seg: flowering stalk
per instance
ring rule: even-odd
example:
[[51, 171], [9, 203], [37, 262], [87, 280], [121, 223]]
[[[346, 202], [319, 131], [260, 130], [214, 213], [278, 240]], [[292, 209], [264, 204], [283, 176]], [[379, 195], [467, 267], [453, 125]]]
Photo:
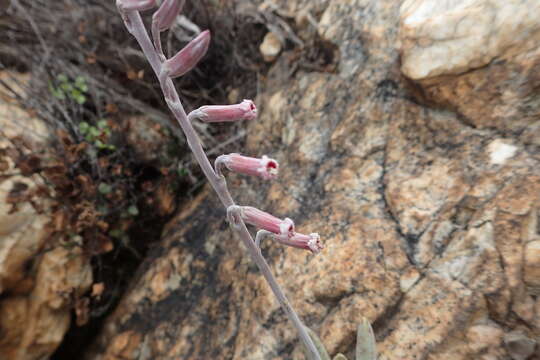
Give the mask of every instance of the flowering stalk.
[[[126, 9], [123, 3], [130, 0], [117, 0], [117, 4], [127, 29], [136, 39], [148, 60], [153, 70], [158, 77], [163, 94], [170, 109], [178, 121], [186, 137], [187, 142], [202, 170], [226, 209], [232, 209], [227, 212], [233, 214], [236, 206], [228, 190], [224, 177], [214, 171], [204, 151], [196, 133], [186, 114], [167, 69], [163, 70], [165, 58], [162, 52], [159, 37], [159, 32], [171, 25], [175, 17], [180, 11], [183, 1], [175, 0], [165, 0], [153, 18], [152, 28], [154, 45], [150, 39], [138, 11]], [[320, 360], [320, 356], [312, 340], [307, 333], [304, 326], [273, 276], [267, 263], [262, 256], [259, 248], [249, 233], [241, 216], [236, 216], [231, 225], [238, 234], [256, 264], [267, 281], [277, 299], [288, 317], [297, 329], [302, 340], [311, 359]], [[171, 7], [169, 12], [161, 11], [166, 4]]]

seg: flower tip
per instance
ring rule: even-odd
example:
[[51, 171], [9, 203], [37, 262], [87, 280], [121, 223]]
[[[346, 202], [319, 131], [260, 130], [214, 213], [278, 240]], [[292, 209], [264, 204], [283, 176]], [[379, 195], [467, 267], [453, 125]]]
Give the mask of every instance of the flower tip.
[[266, 180], [272, 180], [277, 178], [279, 173], [279, 165], [277, 161], [268, 157], [264, 155], [261, 160], [261, 166], [258, 171], [259, 171], [261, 177]]
[[318, 233], [312, 233], [309, 235], [310, 239], [309, 241], [308, 239], [308, 244], [307, 244], [309, 248], [312, 252], [313, 254], [317, 254], [322, 250], [324, 249], [324, 246], [321, 241]]
[[257, 116], [257, 109], [253, 101], [248, 99], [244, 99], [241, 104], [245, 108], [245, 112], [244, 119], [247, 120], [252, 120], [256, 118]]
[[294, 234], [295, 226], [293, 221], [289, 218], [285, 218], [281, 223], [279, 226], [280, 230], [280, 234], [289, 237], [293, 235]]

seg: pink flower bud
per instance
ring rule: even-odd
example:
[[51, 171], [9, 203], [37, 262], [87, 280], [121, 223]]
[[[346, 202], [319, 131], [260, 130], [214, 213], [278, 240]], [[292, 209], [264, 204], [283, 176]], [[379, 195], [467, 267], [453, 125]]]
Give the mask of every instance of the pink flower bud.
[[216, 172], [220, 175], [220, 165], [225, 165], [230, 171], [260, 177], [266, 180], [269, 180], [277, 178], [279, 171], [279, 165], [277, 161], [266, 156], [266, 155], [259, 159], [259, 158], [246, 157], [236, 153], [219, 156], [216, 160]]
[[210, 32], [207, 30], [200, 34], [181, 50], [172, 58], [165, 61], [164, 66], [170, 77], [173, 78], [178, 77], [183, 75], [195, 67], [196, 65], [205, 54], [208, 48], [210, 40]]
[[297, 248], [309, 250], [315, 254], [319, 253], [324, 247], [320, 239], [320, 236], [316, 233], [312, 233], [308, 235], [298, 233], [294, 233], [294, 235], [288, 238], [284, 237], [274, 237], [277, 241], [285, 245], [291, 246]]
[[153, 22], [159, 31], [162, 32], [170, 28], [183, 7], [185, 0], [164, 0], [160, 7], [153, 16]]
[[130, 11], [143, 11], [148, 10], [154, 8], [157, 4], [156, 5], [156, 0], [121, 0], [119, 2], [123, 10]]
[[198, 118], [200, 120], [207, 123], [216, 122], [230, 122], [242, 120], [252, 120], [256, 118], [257, 114], [257, 109], [252, 100], [243, 100], [241, 103], [232, 105], [211, 105], [203, 106], [190, 114], [190, 117]]
[[266, 230], [275, 234], [280, 235], [280, 237], [288, 238], [294, 235], [294, 224], [292, 220], [288, 218], [283, 219], [283, 220], [276, 217], [253, 207], [243, 206], [240, 209], [240, 215], [245, 222], [254, 226], [260, 229]]

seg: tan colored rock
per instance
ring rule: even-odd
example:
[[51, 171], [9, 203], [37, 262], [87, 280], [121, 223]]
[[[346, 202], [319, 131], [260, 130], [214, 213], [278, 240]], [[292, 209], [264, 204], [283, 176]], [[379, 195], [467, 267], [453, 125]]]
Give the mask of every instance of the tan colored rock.
[[282, 47], [281, 40], [276, 34], [272, 32], [268, 32], [265, 36], [259, 48], [260, 51], [265, 61], [270, 62], [274, 61], [277, 57], [281, 51]]
[[536, 294], [540, 294], [540, 240], [536, 240], [528, 243], [525, 246], [524, 253], [525, 259], [524, 276], [524, 280], [527, 285], [533, 289]]
[[[71, 318], [72, 300], [81, 295], [90, 287], [92, 275], [88, 257], [78, 248], [68, 250], [61, 247], [46, 247], [50, 232], [46, 225], [51, 221], [48, 201], [38, 198], [34, 199], [44, 211], [40, 213], [28, 202], [18, 203], [15, 209], [8, 200], [16, 191], [21, 196], [43, 185], [42, 179], [36, 176], [27, 176], [17, 175], [4, 177], [3, 175], [18, 172], [11, 159], [5, 157], [1, 159], [8, 165], [0, 171], [0, 327], [2, 335], [0, 339], [0, 358], [14, 360], [35, 360], [49, 358], [61, 342], [70, 325]], [[13, 104], [0, 101], [0, 125], [6, 138], [0, 138], [0, 149], [10, 146], [9, 137], [20, 136], [31, 146], [45, 146], [48, 133], [44, 124]], [[13, 80], [4, 72], [0, 72], [0, 78], [6, 81]], [[24, 82], [27, 77], [14, 74]]]
[[[48, 130], [45, 123], [30, 114], [15, 103], [4, 97], [0, 97], [0, 122], [2, 129], [2, 137], [0, 137], [0, 147], [4, 147], [7, 141], [3, 137], [21, 136], [27, 141], [36, 144], [43, 144], [48, 135]], [[6, 71], [0, 71], [0, 79], [20, 95], [24, 97], [24, 87], [28, 86], [29, 78], [29, 74]]]
[[127, 135], [126, 140], [134, 149], [141, 160], [149, 162], [157, 162], [165, 155], [166, 139], [162, 133], [160, 132], [161, 126], [153, 122], [147, 116], [134, 116], [127, 119], [126, 125], [127, 127]]
[[400, 10], [400, 48], [402, 63], [401, 69], [404, 75], [418, 83], [422, 89], [418, 100], [433, 102], [457, 112], [466, 123], [479, 128], [496, 128], [500, 130], [522, 132], [521, 137], [529, 143], [539, 143], [534, 118], [540, 108], [535, 99], [540, 78], [538, 74], [540, 67], [540, 51], [537, 44], [540, 40], [540, 26], [536, 14], [540, 12], [540, 5], [537, 1], [469, 0], [438, 1], [433, 0], [409, 0], [404, 2]]
[[[300, 316], [320, 337], [332, 356], [339, 352], [349, 355], [354, 349], [357, 324], [365, 317], [374, 324], [379, 359], [428, 359], [433, 360], [508, 359], [512, 356], [504, 340], [506, 334], [519, 328], [529, 340], [540, 334], [540, 300], [531, 292], [526, 273], [527, 245], [538, 240], [537, 216], [540, 206], [540, 151], [536, 124], [538, 120], [536, 51], [523, 45], [501, 49], [509, 62], [491, 62], [480, 69], [420, 80], [414, 85], [400, 71], [400, 2], [388, 0], [354, 0], [350, 1], [321, 1], [318, 34], [338, 47], [341, 58], [336, 74], [299, 70], [289, 78], [285, 59], [277, 58], [259, 95], [260, 118], [249, 124], [245, 153], [270, 154], [280, 162], [280, 179], [268, 184], [253, 178], [228, 174], [228, 182], [238, 203], [258, 206], [276, 215], [293, 217], [300, 232], [319, 231], [327, 248], [317, 256], [263, 241], [262, 251]], [[110, 359], [127, 330], [141, 334], [129, 360], [142, 352], [152, 359], [303, 359], [298, 338], [265, 283], [224, 221], [224, 211], [211, 192], [205, 192], [166, 226], [161, 245], [152, 251], [141, 274], [112, 315], [86, 359]], [[303, 9], [305, 1], [272, 1], [277, 8]], [[443, 2], [457, 7], [465, 1]], [[458, 57], [455, 62], [470, 63]]]
[[536, 15], [540, 12], [540, 5], [536, 0], [522, 1], [488, 0], [456, 0], [448, 1], [426, 0], [405, 0], [400, 9], [401, 23], [400, 34], [402, 57], [402, 72], [414, 81], [442, 75], [455, 75], [487, 65], [494, 59], [507, 51], [521, 52], [523, 49], [534, 48], [540, 39], [540, 24]]
[[477, 353], [489, 347], [495, 347], [501, 344], [504, 333], [500, 328], [492, 324], [488, 325], [476, 325], [469, 328], [466, 335], [468, 342], [469, 346], [473, 352]]
[[535, 350], [537, 343], [536, 341], [526, 336], [523, 332], [519, 331], [512, 331], [504, 336], [504, 341], [509, 353], [513, 360], [525, 360], [535, 353]]

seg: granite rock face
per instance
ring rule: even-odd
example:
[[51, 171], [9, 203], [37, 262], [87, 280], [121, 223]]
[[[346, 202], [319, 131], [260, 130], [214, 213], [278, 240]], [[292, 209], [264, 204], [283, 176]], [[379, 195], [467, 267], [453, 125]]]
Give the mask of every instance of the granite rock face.
[[[353, 0], [349, 1], [275, 1], [281, 14], [310, 13], [317, 28], [301, 33], [335, 47], [335, 73], [293, 68], [285, 52], [275, 60], [257, 101], [261, 117], [248, 125], [247, 155], [267, 154], [280, 161], [281, 177], [273, 183], [232, 175], [227, 178], [239, 204], [256, 206], [281, 217], [292, 217], [300, 232], [320, 232], [327, 248], [315, 258], [306, 252], [265, 243], [261, 246], [275, 273], [302, 319], [318, 333], [330, 352], [352, 354], [356, 327], [364, 316], [373, 323], [381, 359], [539, 359], [540, 309], [538, 272], [540, 268], [540, 125], [538, 73], [539, 53], [501, 30], [536, 33], [538, 24], [530, 13], [519, 23], [500, 12], [510, 10], [489, 1], [492, 20], [477, 21], [483, 1], [413, 1]], [[161, 246], [154, 250], [86, 358], [96, 359], [302, 359], [300, 344], [268, 287], [225, 222], [224, 211], [211, 192], [204, 192], [166, 227]], [[471, 52], [454, 56], [453, 50], [462, 46], [435, 37], [455, 31], [460, 15], [468, 26], [456, 28]], [[472, 30], [493, 35], [490, 44], [483, 49], [475, 36], [461, 33]], [[534, 2], [508, 2], [513, 14], [525, 14], [523, 7], [537, 6]], [[430, 63], [432, 46], [434, 53], [449, 50]], [[417, 61], [424, 71], [412, 72]], [[447, 46], [436, 49], [439, 40]]]
[[[34, 206], [29, 202], [16, 200], [30, 195], [39, 186], [43, 186], [43, 179], [35, 175], [12, 175], [21, 172], [6, 153], [8, 148], [13, 148], [13, 143], [8, 139], [19, 138], [27, 144], [33, 144], [38, 148], [45, 147], [44, 140], [48, 135], [47, 128], [44, 124], [13, 104], [0, 101], [0, 126], [2, 130], [0, 140], [0, 331], [0, 359], [21, 360], [35, 360], [47, 358], [52, 354], [61, 342], [71, 323], [72, 295], [81, 294], [88, 289], [92, 281], [92, 273], [88, 259], [80, 250], [49, 246], [46, 241], [51, 229], [47, 226], [52, 218], [46, 201], [36, 198]], [[0, 72], [0, 78], [9, 82], [13, 78], [5, 72]], [[18, 79], [24, 81], [24, 75], [14, 74]]]
[[522, 141], [530, 141], [533, 132], [537, 132], [537, 127], [529, 128], [540, 110], [540, 104], [536, 88], [540, 82], [540, 47], [540, 22], [537, 15], [540, 11], [539, 1], [469, 0], [438, 1], [434, 0], [408, 0], [403, 2], [400, 13], [400, 36], [401, 68], [405, 76], [418, 82], [421, 87], [423, 95], [427, 100], [450, 109], [460, 115], [465, 122], [477, 128], [495, 128], [504, 133], [521, 133]]

